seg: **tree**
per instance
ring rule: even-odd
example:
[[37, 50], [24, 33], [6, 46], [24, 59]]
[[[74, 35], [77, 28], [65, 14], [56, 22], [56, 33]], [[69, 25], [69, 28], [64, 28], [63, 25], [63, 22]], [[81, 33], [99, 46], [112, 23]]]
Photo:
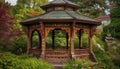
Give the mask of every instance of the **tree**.
[[106, 0], [69, 0], [71, 1], [79, 5], [80, 5], [80, 7], [78, 11], [79, 12], [84, 15], [87, 16], [94, 18], [102, 15], [105, 15], [105, 10], [109, 8], [108, 7], [106, 3]]
[[12, 27], [13, 29], [12, 25], [13, 27], [14, 18], [11, 11], [11, 6], [10, 5], [6, 3], [0, 2], [0, 40], [7, 39], [9, 39], [12, 35], [13, 30]]
[[11, 45], [11, 39], [16, 36], [22, 35], [22, 31], [20, 31], [16, 29], [13, 28], [14, 23], [15, 21], [15, 17], [14, 17], [12, 12], [12, 8], [9, 4], [4, 2], [5, 1], [1, 1], [0, 4], [0, 50], [4, 50], [4, 52], [7, 48], [7, 51], [9, 47], [11, 47], [10, 43]]
[[13, 11], [16, 18], [16, 22], [14, 26], [14, 28], [21, 29], [22, 29], [20, 24], [19, 23], [23, 20], [33, 17], [40, 15], [41, 13], [45, 13], [44, 12], [39, 6], [44, 4], [48, 2], [48, 0], [18, 0], [17, 3], [17, 5], [13, 6]]
[[[105, 27], [104, 26], [103, 33], [102, 34], [103, 34], [103, 37], [105, 39], [105, 37], [109, 33], [114, 37], [118, 39], [120, 39], [120, 15], [119, 14], [120, 14], [120, 0], [111, 0], [110, 6], [111, 5], [111, 14], [110, 15], [111, 16], [111, 24]], [[110, 31], [110, 32], [109, 32]]]

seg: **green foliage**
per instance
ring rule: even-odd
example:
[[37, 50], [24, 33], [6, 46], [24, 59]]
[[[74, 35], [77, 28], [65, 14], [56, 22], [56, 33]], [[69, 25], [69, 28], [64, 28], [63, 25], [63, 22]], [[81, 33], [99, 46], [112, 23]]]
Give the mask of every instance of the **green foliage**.
[[[119, 19], [120, 15], [119, 17], [120, 12], [120, 8], [118, 3], [117, 2], [119, 1], [115, 0], [112, 2], [115, 2], [117, 4], [116, 7], [117, 8], [112, 8], [111, 11], [111, 24], [103, 28], [103, 31], [102, 34], [104, 40], [106, 36], [109, 32], [114, 38], [120, 39], [120, 28], [119, 30], [120, 26], [120, 17]], [[109, 47], [108, 48], [107, 54], [108, 52], [107, 56], [108, 54], [110, 58], [111, 57], [109, 60], [109, 62], [107, 61], [105, 62], [109, 64], [105, 66], [109, 67], [107, 68], [109, 69], [119, 69], [120, 67], [120, 63], [119, 65], [120, 59], [119, 60], [120, 57], [119, 50], [115, 50], [114, 48], [110, 48], [113, 46]], [[116, 46], [115, 43], [114, 46]], [[107, 60], [106, 58], [105, 60]]]
[[[111, 0], [113, 4], [117, 5], [114, 7], [115, 6], [111, 7], [111, 15], [110, 13], [111, 19], [111, 24], [105, 27], [104, 28], [102, 33], [103, 37], [104, 40], [107, 33], [109, 33], [114, 37], [118, 39], [120, 39], [120, 28], [119, 30], [120, 26], [120, 14], [119, 16], [120, 12], [120, 0]], [[111, 32], [108, 32], [109, 31]]]
[[112, 2], [116, 4], [116, 6], [120, 7], [120, 0], [109, 0]]
[[111, 17], [114, 18], [119, 18], [120, 17], [119, 13], [120, 15], [120, 7], [116, 7], [118, 8], [113, 8], [111, 11]]
[[85, 33], [82, 35], [83, 43], [83, 48], [86, 47], [84, 48], [88, 47], [88, 35], [89, 34]]
[[0, 69], [54, 69], [53, 66], [47, 63], [42, 60], [35, 58], [32, 57], [27, 55], [16, 56], [16, 55], [10, 53], [0, 52]]
[[104, 51], [105, 48], [105, 52], [107, 50], [107, 46], [105, 42], [103, 41], [102, 40], [99, 36], [100, 35], [95, 35], [95, 37], [94, 35], [92, 39], [93, 43], [92, 41], [93, 45], [93, 48], [95, 45], [96, 47], [98, 43]]
[[[120, 29], [119, 28], [120, 28], [120, 25], [118, 21], [120, 20], [119, 18], [118, 20], [116, 19], [112, 21], [113, 23], [110, 24], [111, 24], [103, 28], [102, 36], [103, 40], [105, 39], [106, 36], [107, 36], [107, 34], [109, 34], [110, 33], [112, 35], [112, 37], [115, 37], [115, 38], [120, 39], [120, 35], [119, 35], [120, 34]], [[115, 22], [113, 22], [113, 21], [115, 21]], [[116, 20], [117, 20], [117, 21]], [[114, 24], [113, 24], [114, 23]], [[110, 31], [110, 32], [109, 32]]]
[[0, 41], [0, 49], [1, 51], [5, 51], [10, 52], [16, 54], [21, 54], [26, 52], [27, 44], [27, 36], [25, 35], [23, 35], [19, 37], [17, 36], [12, 39], [10, 40], [12, 41], [7, 42], [9, 41], [3, 40], [5, 41]]
[[56, 38], [55, 41], [55, 45], [58, 46], [66, 46], [66, 38]]
[[109, 9], [108, 8], [105, 2], [107, 0], [69, 0], [71, 1], [79, 5], [80, 5], [80, 7], [78, 11], [79, 12], [84, 15], [86, 16], [93, 17], [94, 18], [105, 14], [105, 11], [104, 13], [105, 9]]
[[111, 11], [111, 24], [103, 28], [103, 32], [102, 33], [103, 39], [105, 39], [105, 36], [109, 33], [114, 37], [118, 39], [120, 39], [120, 28], [119, 30], [120, 26], [120, 14], [119, 16], [120, 12], [120, 7], [116, 8], [113, 8]]
[[[55, 34], [55, 46], [57, 46], [58, 47], [59, 45], [59, 49], [61, 46], [65, 47], [66, 45], [66, 32], [64, 31], [60, 31], [62, 30], [58, 31], [58, 29]], [[87, 33], [83, 33], [82, 36], [83, 44], [83, 48], [87, 48], [88, 46], [88, 34]], [[47, 47], [50, 46], [51, 48], [52, 44], [52, 33], [50, 32], [48, 36], [46, 41], [47, 45]], [[76, 49], [77, 48], [79, 47], [79, 39], [77, 35], [77, 33], [74, 39], [74, 43]], [[68, 43], [71, 44], [69, 43], [70, 41], [69, 39]]]
[[[55, 37], [55, 46], [58, 47], [63, 47], [61, 46], [65, 47], [66, 45], [66, 38], [62, 37], [61, 38], [57, 37]], [[47, 46], [47, 47], [50, 46], [49, 49], [52, 45], [52, 38], [51, 37], [47, 37], [47, 42], [46, 40]]]
[[[55, 37], [54, 35], [55, 39], [55, 46], [58, 47], [63, 47], [61, 46], [65, 47], [66, 45], [66, 32], [62, 30], [58, 30], [56, 31], [55, 32]], [[48, 36], [46, 41], [47, 45], [47, 47], [50, 46], [51, 48], [52, 44], [52, 32], [51, 30]]]
[[[112, 47], [112, 46], [110, 47], [109, 48], [108, 52], [107, 52], [110, 56], [112, 59], [112, 63], [113, 61], [114, 65], [118, 66], [120, 69], [120, 63], [119, 65], [120, 59], [119, 60], [120, 56], [120, 52], [119, 49], [120, 47], [118, 47], [115, 45]], [[114, 49], [113, 47], [115, 46], [118, 48]]]
[[29, 58], [27, 59], [21, 59], [21, 61], [17, 64], [19, 65], [16, 65], [15, 69], [55, 69], [52, 67], [53, 66], [47, 63], [42, 60], [35, 58]]
[[1, 40], [0, 43], [0, 51], [9, 51], [11, 49], [12, 45], [10, 41], [9, 42], [5, 40]]
[[14, 69], [14, 67], [18, 64], [19, 58], [18, 60], [17, 56], [13, 55], [14, 54], [8, 53], [0, 52], [0, 69]]
[[40, 42], [40, 37], [41, 37], [39, 33], [36, 31], [34, 31], [32, 35], [32, 47], [34, 48], [38, 48], [36, 47], [40, 46], [41, 40]]
[[65, 65], [63, 69], [83, 69], [83, 68], [87, 69], [91, 69], [91, 68], [93, 64], [90, 60], [86, 59], [77, 59], [74, 61], [72, 61]]
[[100, 69], [102, 68], [103, 69], [119, 69], [118, 66], [117, 66], [113, 63], [112, 59], [108, 53], [106, 52], [101, 51], [101, 50], [96, 47], [94, 47], [94, 52], [98, 61], [98, 63], [99, 64], [95, 65], [94, 69], [97, 69], [95, 68]]
[[13, 6], [13, 12], [16, 18], [16, 23], [14, 24], [14, 28], [17, 29], [22, 29], [21, 25], [19, 23], [23, 20], [30, 18], [28, 15], [33, 13], [36, 12], [40, 12], [39, 16], [41, 13], [45, 13], [44, 12], [39, 6], [44, 4], [48, 2], [48, 0], [17, 0], [17, 5]]
[[[114, 49], [110, 47], [112, 49], [109, 49], [109, 46], [107, 50], [103, 51], [99, 49], [96, 45], [98, 42], [104, 50], [104, 47], [106, 47], [106, 45], [105, 42], [102, 41], [101, 39], [95, 36], [93, 37], [93, 50], [97, 59], [98, 63], [97, 65], [95, 65], [93, 69], [101, 69], [102, 68], [102, 69], [119, 69], [119, 67], [117, 65], [119, 63], [119, 60], [116, 59], [114, 60], [114, 58], [112, 58], [113, 55], [116, 56], [117, 55], [117, 52]], [[116, 61], [116, 64], [115, 64]], [[118, 56], [117, 57], [118, 58]], [[117, 60], [117, 61], [116, 60]], [[118, 62], [117, 62], [118, 61]]]
[[76, 36], [74, 39], [74, 44], [75, 48], [79, 48], [79, 38]]
[[47, 49], [48, 47], [49, 49], [52, 45], [52, 38], [51, 37], [47, 37], [46, 42]]
[[9, 51], [16, 54], [21, 54], [26, 52], [27, 46], [27, 36], [25, 35], [20, 36], [22, 37], [17, 37], [13, 38], [12, 42], [12, 46], [10, 50]]
[[[82, 35], [82, 42], [83, 48], [87, 48], [88, 46], [88, 34], [84, 32]], [[74, 45], [75, 47], [79, 47], [79, 38], [76, 34], [74, 41]]]

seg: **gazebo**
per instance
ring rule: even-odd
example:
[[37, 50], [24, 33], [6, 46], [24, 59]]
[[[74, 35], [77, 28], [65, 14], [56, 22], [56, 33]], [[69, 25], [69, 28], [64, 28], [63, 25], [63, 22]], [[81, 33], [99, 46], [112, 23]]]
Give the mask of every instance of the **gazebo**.
[[[33, 54], [35, 56], [42, 58], [47, 61], [53, 63], [63, 63], [67, 61], [67, 60], [79, 58], [88, 58], [95, 62], [96, 60], [96, 59], [93, 52], [92, 47], [92, 37], [94, 34], [97, 26], [100, 25], [100, 22], [97, 21], [88, 17], [83, 16], [75, 11], [79, 8], [79, 6], [67, 0], [54, 0], [49, 3], [41, 6], [40, 6], [44, 11], [45, 9], [45, 13], [36, 17], [31, 18], [23, 21], [20, 23], [23, 27], [25, 32], [26, 32], [28, 38], [27, 43], [27, 53], [29, 54]], [[66, 44], [65, 48], [60, 49], [62, 50], [57, 50], [55, 47], [55, 31], [57, 31], [58, 30], [64, 30], [66, 33]], [[36, 30], [37, 31], [39, 38], [39, 43], [37, 47], [35, 48], [33, 48], [33, 44], [32, 40], [33, 34]], [[82, 39], [82, 33], [83, 31], [87, 33], [88, 35], [88, 48], [83, 48], [82, 42], [85, 42]], [[51, 49], [47, 49], [46, 40], [47, 37], [50, 31], [52, 31], [52, 44]], [[79, 47], [76, 49], [74, 45], [74, 39], [77, 32], [79, 33]]]

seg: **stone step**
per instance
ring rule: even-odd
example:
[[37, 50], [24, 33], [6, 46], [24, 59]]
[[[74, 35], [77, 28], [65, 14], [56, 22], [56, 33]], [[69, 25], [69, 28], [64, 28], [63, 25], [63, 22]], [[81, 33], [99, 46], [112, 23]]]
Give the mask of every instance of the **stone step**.
[[64, 59], [63, 57], [62, 59], [56, 58], [49, 58], [45, 60], [48, 62], [54, 64], [62, 64], [66, 63], [71, 59], [67, 58]]
[[46, 57], [69, 57], [69, 55], [46, 55]]
[[70, 59], [71, 58], [67, 55], [46, 55], [46, 56], [45, 60], [49, 63], [54, 64], [58, 64], [58, 65], [67, 63]]

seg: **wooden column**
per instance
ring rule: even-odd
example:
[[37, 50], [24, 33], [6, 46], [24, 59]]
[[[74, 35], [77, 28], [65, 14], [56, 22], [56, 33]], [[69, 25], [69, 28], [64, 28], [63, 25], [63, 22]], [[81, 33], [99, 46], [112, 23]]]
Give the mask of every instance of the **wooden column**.
[[91, 26], [88, 30], [88, 35], [89, 45], [89, 49], [91, 53], [92, 51], [92, 30]]
[[55, 47], [55, 30], [53, 30], [52, 33], [52, 49], [56, 48]]
[[79, 47], [81, 50], [82, 46], [82, 29], [80, 29], [79, 32]]
[[41, 22], [40, 21], [41, 27], [41, 29], [42, 33], [41, 31], [42, 37], [42, 49], [41, 58], [43, 58], [44, 60], [45, 56], [46, 46], [46, 41], [45, 32], [45, 28], [43, 23]]
[[68, 38], [68, 33], [66, 31], [66, 49], [68, 49], [68, 42], [69, 36]]
[[73, 59], [74, 57], [74, 41], [75, 29], [75, 21], [74, 21], [71, 26], [71, 38], [70, 36], [71, 40], [70, 38], [71, 50], [71, 55]]
[[28, 30], [27, 35], [27, 54], [31, 53], [30, 52], [31, 46], [32, 48], [31, 43], [32, 45], [31, 40], [32, 42], [31, 36], [32, 34], [29, 27], [26, 29]]

